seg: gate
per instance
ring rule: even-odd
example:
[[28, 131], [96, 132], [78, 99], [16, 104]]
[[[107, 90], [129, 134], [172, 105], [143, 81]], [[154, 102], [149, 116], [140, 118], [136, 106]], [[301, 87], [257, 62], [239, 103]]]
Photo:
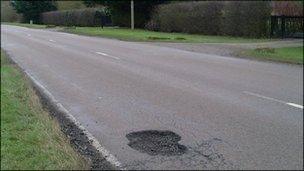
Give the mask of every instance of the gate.
[[302, 38], [304, 37], [303, 34], [303, 16], [271, 16], [271, 25], [270, 36], [273, 38], [281, 37], [282, 38]]

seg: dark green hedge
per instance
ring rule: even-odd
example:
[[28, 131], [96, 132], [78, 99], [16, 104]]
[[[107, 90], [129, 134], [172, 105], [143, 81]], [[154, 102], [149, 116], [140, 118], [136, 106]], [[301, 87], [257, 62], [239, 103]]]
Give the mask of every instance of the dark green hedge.
[[269, 32], [269, 24], [271, 13], [270, 3], [266, 1], [231, 1], [225, 5], [223, 10], [224, 12], [223, 16], [222, 21], [221, 33], [225, 35], [237, 36], [250, 37], [254, 37], [258, 38], [261, 37], [265, 37]]
[[90, 8], [86, 9], [72, 10], [58, 11], [46, 12], [41, 14], [41, 20], [43, 24], [57, 25], [66, 26], [98, 26], [105, 25], [109, 24], [109, 17], [107, 17], [103, 9], [93, 8]]
[[269, 2], [265, 1], [232, 1], [228, 2], [222, 1], [204, 1], [200, 2], [194, 1], [188, 2], [177, 2], [168, 4], [160, 5], [153, 11], [152, 18], [145, 26], [147, 29], [151, 30], [169, 32], [173, 32], [196, 33], [210, 35], [225, 35], [249, 37], [263, 37], [267, 35], [268, 29], [268, 21], [270, 18], [271, 11]]
[[219, 32], [220, 28], [221, 11], [224, 3], [218, 2], [211, 2], [205, 1], [207, 2], [187, 2], [175, 3], [160, 5], [155, 9], [152, 15], [152, 20], [146, 24], [146, 28], [152, 30], [156, 30], [168, 32], [178, 32], [193, 33], [212, 34], [216, 34]]

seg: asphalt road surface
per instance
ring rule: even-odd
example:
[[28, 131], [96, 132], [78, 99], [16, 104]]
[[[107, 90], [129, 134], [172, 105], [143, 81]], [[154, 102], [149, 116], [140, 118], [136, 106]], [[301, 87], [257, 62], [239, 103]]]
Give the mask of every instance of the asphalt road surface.
[[131, 169], [303, 169], [303, 67], [298, 65], [292, 65], [216, 56], [139, 43], [100, 38], [82, 36], [57, 32], [2, 25], [1, 30], [1, 46], [25, 69], [30, 73], [43, 85], [73, 114], [75, 118], [97, 138], [105, 148], [119, 160], [124, 167]]

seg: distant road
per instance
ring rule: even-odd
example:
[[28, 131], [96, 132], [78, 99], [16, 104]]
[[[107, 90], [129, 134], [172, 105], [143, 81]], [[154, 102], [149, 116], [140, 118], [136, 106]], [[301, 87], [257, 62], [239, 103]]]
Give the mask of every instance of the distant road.
[[[1, 30], [1, 46], [25, 69], [52, 93], [55, 98], [77, 118], [79, 122], [91, 132], [109, 152], [113, 154], [124, 166], [130, 169], [303, 169], [303, 67], [298, 65], [281, 64], [218, 56], [132, 42], [126, 42], [117, 40], [82, 36], [57, 32], [2, 25]], [[133, 134], [128, 133], [144, 130], [167, 130], [178, 134], [150, 134], [146, 136], [139, 133]], [[171, 153], [172, 147], [177, 147], [177, 151], [186, 147], [182, 153]], [[181, 139], [178, 143], [184, 146], [175, 146], [180, 135]], [[154, 145], [168, 149], [153, 149]], [[169, 142], [173, 142], [166, 145], [160, 146]]]

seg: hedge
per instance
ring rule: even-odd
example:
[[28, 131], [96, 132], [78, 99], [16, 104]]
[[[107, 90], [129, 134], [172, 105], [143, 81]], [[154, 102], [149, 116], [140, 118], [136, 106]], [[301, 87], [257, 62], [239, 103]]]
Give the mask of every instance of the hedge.
[[179, 2], [161, 5], [160, 5], [154, 9], [151, 20], [144, 26], [148, 29], [156, 31], [173, 32], [196, 33], [210, 35], [224, 35], [250, 37], [263, 37], [267, 35], [268, 29], [268, 20], [270, 19], [271, 11], [269, 2], [265, 1], [233, 1], [229, 2], [221, 1], [205, 1], [201, 2], [193, 1], [188, 2]]
[[89, 8], [85, 9], [73, 10], [58, 11], [46, 12], [41, 14], [41, 20], [43, 24], [55, 25], [68, 26], [95, 26], [108, 25], [110, 22], [109, 17], [107, 17], [103, 9], [95, 8]]
[[223, 10], [224, 12], [223, 19], [222, 17], [221, 33], [225, 35], [235, 36], [250, 37], [256, 37], [254, 38], [265, 37], [269, 32], [269, 25], [268, 21], [270, 20], [271, 12], [270, 3], [266, 1], [231, 1], [226, 4]]
[[155, 9], [152, 15], [152, 20], [146, 24], [146, 28], [152, 30], [158, 31], [173, 32], [197, 33], [208, 34], [218, 34], [220, 28], [221, 14], [223, 3], [219, 2], [210, 2], [207, 1], [203, 2], [187, 2], [175, 3], [160, 5]]

